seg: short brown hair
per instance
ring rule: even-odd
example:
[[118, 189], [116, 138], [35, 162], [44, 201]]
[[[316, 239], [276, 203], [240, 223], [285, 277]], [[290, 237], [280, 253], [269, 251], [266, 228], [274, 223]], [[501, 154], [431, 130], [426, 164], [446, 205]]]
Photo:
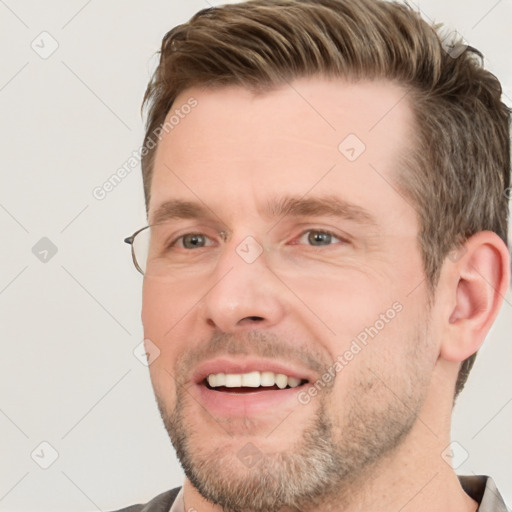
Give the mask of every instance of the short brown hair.
[[[216, 87], [235, 85], [260, 92], [284, 85], [294, 79], [316, 75], [354, 80], [385, 78], [408, 88], [417, 128], [414, 154], [405, 163], [412, 172], [401, 172], [395, 179], [397, 186], [415, 207], [420, 224], [419, 241], [428, 287], [433, 296], [444, 259], [472, 234], [485, 230], [495, 231], [507, 245], [508, 193], [510, 182], [510, 111], [501, 100], [502, 89], [498, 79], [483, 68], [483, 55], [471, 46], [459, 55], [449, 51], [439, 32], [407, 5], [379, 0], [252, 0], [247, 2], [205, 9], [195, 14], [189, 22], [173, 28], [163, 37], [159, 64], [146, 90], [143, 105], [148, 107], [142, 166], [146, 207], [149, 208], [151, 180], [155, 150], [154, 132], [162, 126], [178, 94], [193, 86]], [[477, 353], [462, 362], [456, 385], [455, 398], [462, 390]]]

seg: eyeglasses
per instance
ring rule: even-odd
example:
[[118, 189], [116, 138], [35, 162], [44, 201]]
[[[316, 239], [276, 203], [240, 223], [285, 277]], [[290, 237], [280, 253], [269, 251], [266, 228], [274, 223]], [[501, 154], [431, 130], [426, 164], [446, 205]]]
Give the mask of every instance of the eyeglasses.
[[147, 260], [149, 251], [149, 244], [151, 236], [150, 231], [152, 227], [148, 225], [138, 230], [130, 236], [124, 239], [124, 242], [131, 245], [131, 253], [133, 262], [137, 270], [143, 275], [146, 273]]
[[[179, 238], [183, 238], [187, 236], [191, 236], [197, 240], [205, 236], [204, 234], [191, 232], [179, 237], [175, 236], [176, 228], [176, 224], [172, 222], [165, 222], [160, 224], [148, 225], [138, 230], [130, 236], [124, 239], [124, 242], [131, 245], [132, 260], [137, 270], [143, 275], [147, 275], [149, 261], [151, 265], [151, 274], [157, 276], [166, 275], [173, 264], [184, 261], [185, 256], [177, 256], [175, 251], [172, 248]], [[219, 234], [223, 236], [224, 231]]]
[[[220, 231], [214, 236], [207, 235], [200, 231], [190, 231], [177, 236], [177, 222], [164, 222], [158, 224], [148, 225], [138, 230], [130, 236], [124, 239], [125, 243], [131, 245], [132, 260], [136, 268], [142, 275], [163, 278], [171, 276], [178, 278], [183, 276], [182, 270], [186, 269], [191, 271], [195, 274], [198, 270], [205, 271], [209, 268], [205, 264], [214, 261], [208, 256], [211, 252], [195, 251], [212, 245], [202, 246], [202, 242], [207, 239], [211, 240], [218, 237], [226, 241], [228, 237], [226, 231]], [[332, 233], [328, 230], [311, 228], [304, 232], [320, 233], [325, 235], [337, 237], [337, 235]], [[258, 245], [258, 256], [264, 250]], [[244, 261], [249, 262], [240, 252], [239, 255]], [[184, 247], [185, 244], [193, 244], [188, 247]]]

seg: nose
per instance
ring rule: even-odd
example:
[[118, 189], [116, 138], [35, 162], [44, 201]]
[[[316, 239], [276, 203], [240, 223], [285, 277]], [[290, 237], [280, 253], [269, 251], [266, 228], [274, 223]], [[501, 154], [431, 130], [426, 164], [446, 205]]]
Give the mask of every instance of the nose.
[[226, 333], [235, 332], [242, 329], [269, 328], [279, 323], [284, 316], [285, 310], [284, 302], [285, 292], [283, 285], [272, 271], [268, 263], [268, 258], [262, 246], [252, 237], [248, 237], [237, 244], [229, 243], [224, 248], [211, 279], [210, 289], [202, 302], [204, 319], [208, 325]]

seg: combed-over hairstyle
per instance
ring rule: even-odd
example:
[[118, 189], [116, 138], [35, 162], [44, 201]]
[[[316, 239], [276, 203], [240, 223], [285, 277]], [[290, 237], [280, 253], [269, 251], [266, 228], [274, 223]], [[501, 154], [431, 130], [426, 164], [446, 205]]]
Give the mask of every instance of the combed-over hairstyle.
[[[510, 111], [501, 100], [502, 89], [498, 79], [483, 68], [483, 55], [474, 48], [450, 50], [438, 31], [407, 5], [379, 0], [252, 0], [247, 2], [205, 9], [193, 16], [189, 22], [175, 27], [166, 34], [162, 41], [159, 64], [147, 88], [143, 103], [148, 109], [142, 164], [146, 208], [149, 208], [151, 181], [155, 151], [155, 131], [161, 128], [177, 96], [192, 86], [215, 88], [234, 84], [256, 92], [263, 92], [282, 86], [296, 79], [315, 75], [348, 80], [387, 79], [405, 87], [416, 123], [413, 154], [405, 157], [395, 179], [396, 186], [415, 207], [420, 224], [419, 243], [430, 293], [434, 294], [443, 261], [471, 235], [484, 229], [496, 232], [507, 245], [508, 193], [510, 182]], [[461, 364], [454, 397], [462, 390], [475, 359], [475, 353]]]

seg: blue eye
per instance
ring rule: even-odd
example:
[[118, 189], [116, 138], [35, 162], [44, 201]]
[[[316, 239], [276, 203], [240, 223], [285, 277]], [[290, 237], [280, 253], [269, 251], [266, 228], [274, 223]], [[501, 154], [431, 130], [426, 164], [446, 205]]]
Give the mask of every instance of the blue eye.
[[[348, 242], [329, 231], [317, 229], [309, 229], [311, 230], [304, 231], [293, 245], [298, 244], [296, 243], [309, 245], [313, 247], [324, 247], [341, 242]], [[212, 245], [213, 241], [206, 235], [202, 233], [187, 233], [175, 239], [168, 247], [171, 248], [178, 246], [178, 248], [190, 250], [204, 248]]]
[[183, 235], [176, 239], [172, 244], [172, 246], [177, 245], [181, 239], [181, 244], [183, 248], [188, 249], [196, 249], [205, 247], [206, 243], [209, 238], [205, 235], [200, 233], [190, 233]]
[[333, 245], [333, 242], [339, 241], [344, 241], [332, 233], [328, 231], [322, 230], [307, 230], [300, 236], [299, 241], [306, 237], [307, 237], [307, 243], [313, 246], [318, 247]]

